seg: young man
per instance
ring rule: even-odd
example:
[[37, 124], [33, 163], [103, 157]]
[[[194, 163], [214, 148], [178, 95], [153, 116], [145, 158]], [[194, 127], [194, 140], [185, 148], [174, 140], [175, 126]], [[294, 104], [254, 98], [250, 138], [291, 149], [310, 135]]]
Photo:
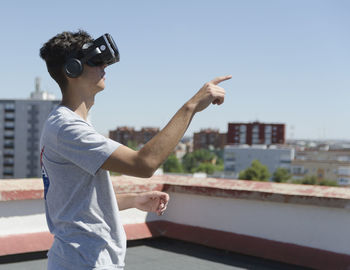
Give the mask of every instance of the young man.
[[[153, 192], [115, 196], [108, 171], [139, 177], [151, 177], [155, 171], [165, 160], [183, 136], [195, 113], [203, 110], [211, 104], [221, 105], [224, 101], [225, 90], [217, 85], [232, 76], [219, 77], [207, 83], [188, 101], [184, 104], [165, 127], [138, 152], [130, 149], [97, 133], [87, 119], [88, 113], [94, 102], [94, 96], [105, 88], [104, 67], [119, 60], [119, 54], [110, 37], [105, 35], [103, 40], [107, 43], [98, 46], [100, 39], [94, 40], [84, 31], [66, 32], [57, 35], [44, 44], [40, 51], [40, 56], [45, 60], [49, 74], [59, 85], [62, 92], [62, 102], [49, 116], [44, 126], [41, 141], [41, 162], [43, 174], [46, 215], [49, 228], [54, 237], [54, 242], [48, 254], [48, 269], [123, 269], [126, 247], [126, 238], [119, 215], [119, 210], [135, 207], [144, 211], [156, 212], [160, 215], [165, 211], [169, 198], [168, 194], [161, 192]], [[103, 58], [105, 47], [110, 48], [112, 57], [110, 61]], [[95, 43], [96, 49], [92, 49]]]

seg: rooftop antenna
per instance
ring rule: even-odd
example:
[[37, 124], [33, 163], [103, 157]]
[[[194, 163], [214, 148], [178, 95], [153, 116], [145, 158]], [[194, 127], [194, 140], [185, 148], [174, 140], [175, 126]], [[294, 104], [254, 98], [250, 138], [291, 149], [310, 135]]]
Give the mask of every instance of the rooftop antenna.
[[40, 93], [40, 85], [41, 81], [40, 77], [36, 77], [35, 80], [35, 93]]

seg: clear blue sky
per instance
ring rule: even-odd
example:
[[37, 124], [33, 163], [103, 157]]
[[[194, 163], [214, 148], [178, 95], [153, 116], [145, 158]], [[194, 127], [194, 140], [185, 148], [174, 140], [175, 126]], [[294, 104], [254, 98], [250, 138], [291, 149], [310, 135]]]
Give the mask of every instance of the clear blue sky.
[[227, 92], [225, 103], [221, 106], [214, 106], [195, 116], [187, 134], [191, 134], [203, 128], [215, 128], [226, 133], [228, 122], [244, 121], [281, 122], [287, 124], [287, 138], [321, 139], [326, 138], [350, 139], [349, 115], [350, 111], [350, 1], [293, 0], [287, 1], [242, 1], [225, 0], [199, 1], [180, 0], [172, 1], [108, 1], [3, 1], [0, 9], [1, 59], [0, 74], [2, 79], [0, 98], [26, 98], [34, 88], [34, 77], [42, 77], [42, 88], [60, 97], [59, 88], [49, 76], [44, 63], [38, 56], [41, 45], [59, 31], [85, 29], [96, 38], [107, 32], [113, 36], [121, 52], [121, 62], [107, 68], [106, 89], [97, 96], [95, 105], [91, 112], [91, 120], [98, 131], [104, 134], [118, 126], [126, 125], [138, 128], [145, 126], [164, 127], [173, 114], [207, 81], [219, 75], [233, 74], [233, 79], [222, 84]]

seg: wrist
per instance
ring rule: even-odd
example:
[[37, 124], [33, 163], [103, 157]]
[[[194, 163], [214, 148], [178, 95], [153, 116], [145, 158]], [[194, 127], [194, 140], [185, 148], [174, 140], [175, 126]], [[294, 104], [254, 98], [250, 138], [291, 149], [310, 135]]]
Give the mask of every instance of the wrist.
[[188, 112], [192, 114], [195, 114], [196, 113], [196, 109], [197, 105], [192, 101], [190, 100], [184, 104], [184, 109]]
[[123, 210], [131, 208], [135, 208], [136, 202], [136, 193], [128, 193], [124, 194], [117, 194], [116, 196], [118, 204], [119, 210]]

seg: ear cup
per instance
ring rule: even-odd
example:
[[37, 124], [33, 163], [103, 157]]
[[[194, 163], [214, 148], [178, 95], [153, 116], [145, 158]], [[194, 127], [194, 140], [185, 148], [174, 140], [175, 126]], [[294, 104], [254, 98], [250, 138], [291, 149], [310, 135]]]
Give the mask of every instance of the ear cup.
[[83, 70], [83, 66], [80, 60], [75, 58], [71, 58], [66, 62], [65, 67], [65, 71], [67, 76], [71, 78], [76, 78], [80, 76], [82, 74]]

